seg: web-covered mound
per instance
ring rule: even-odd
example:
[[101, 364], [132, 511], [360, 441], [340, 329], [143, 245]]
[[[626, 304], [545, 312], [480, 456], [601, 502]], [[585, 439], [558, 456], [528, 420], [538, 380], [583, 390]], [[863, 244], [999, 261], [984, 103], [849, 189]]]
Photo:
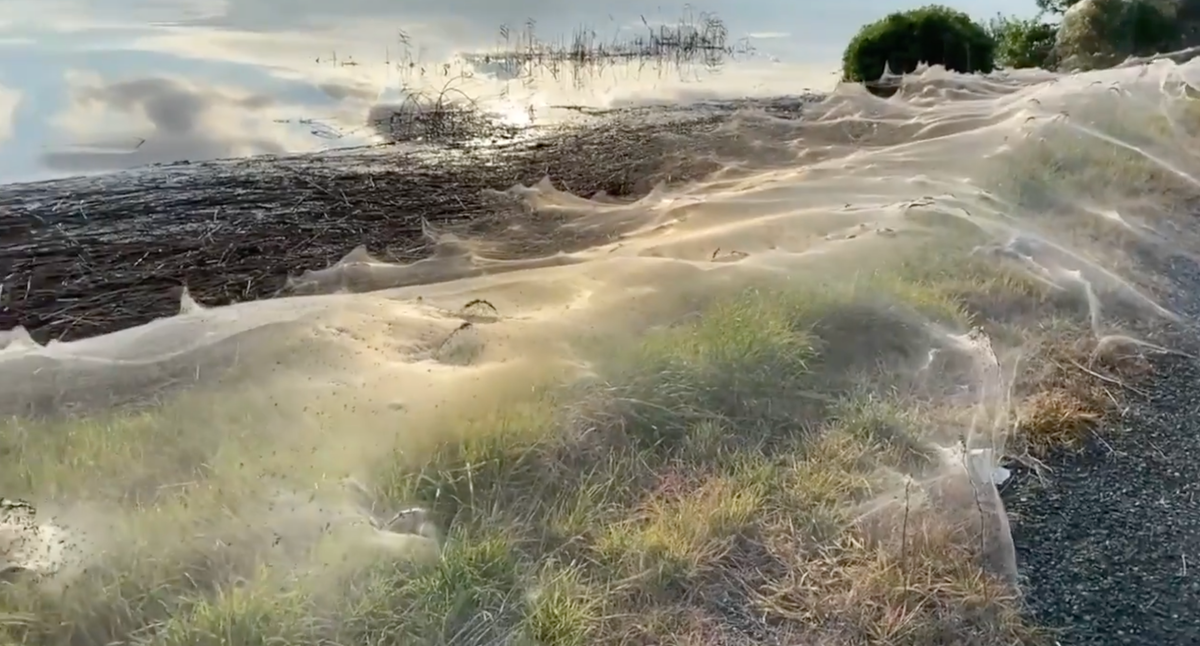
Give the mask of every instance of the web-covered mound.
[[[996, 488], [1007, 460], [1067, 434], [1068, 412], [1099, 416], [1104, 392], [1079, 379], [1125, 379], [1156, 352], [1155, 327], [1178, 321], [1169, 305], [1179, 290], [1166, 261], [1200, 249], [1191, 221], [1200, 115], [1189, 93], [1199, 67], [1163, 62], [1072, 77], [1032, 71], [970, 78], [932, 67], [904, 79], [898, 95], [886, 101], [847, 84], [792, 122], [748, 109], [693, 145], [723, 168], [705, 181], [660, 189], [633, 203], [571, 195], [546, 184], [513, 188], [535, 215], [562, 223], [551, 233], [527, 223], [484, 241], [433, 233], [443, 252], [413, 265], [388, 265], [358, 250], [334, 266], [297, 277], [291, 296], [215, 309], [184, 302], [180, 315], [114, 334], [41, 347], [17, 331], [0, 340], [0, 405], [10, 418], [3, 449], [17, 467], [0, 476], [5, 495], [61, 511], [87, 560], [113, 569], [125, 586], [167, 586], [190, 631], [227, 599], [211, 592], [236, 583], [256, 600], [285, 585], [302, 605], [266, 611], [265, 625], [295, 627], [295, 612], [342, 618], [374, 602], [405, 605], [409, 612], [304, 627], [304, 639], [362, 639], [385, 627], [414, 631], [436, 616], [481, 640], [529, 628], [567, 576], [575, 593], [617, 605], [587, 616], [592, 636], [616, 629], [604, 618], [657, 609], [672, 589], [774, 591], [739, 602], [808, 639], [855, 641], [901, 606], [929, 625], [1018, 580], [1006, 515]], [[442, 574], [409, 574], [371, 588], [356, 578], [411, 545], [362, 552], [384, 524], [414, 509], [441, 547]], [[536, 258], [512, 258], [533, 234], [596, 242]], [[498, 591], [459, 615], [438, 604], [458, 585]], [[1008, 620], [968, 627], [1011, 642], [1022, 629], [1008, 613]], [[82, 590], [112, 590], [113, 580], [81, 573]], [[76, 611], [49, 602], [28, 610], [52, 616]], [[155, 618], [138, 615], [112, 631], [141, 629]], [[555, 560], [566, 545], [579, 553], [576, 562]], [[909, 593], [936, 601], [909, 607]]]

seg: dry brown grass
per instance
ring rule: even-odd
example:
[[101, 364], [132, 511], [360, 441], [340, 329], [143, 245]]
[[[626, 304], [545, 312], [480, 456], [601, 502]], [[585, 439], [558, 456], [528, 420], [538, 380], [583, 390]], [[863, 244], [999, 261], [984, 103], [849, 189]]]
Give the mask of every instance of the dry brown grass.
[[1060, 452], [1078, 451], [1094, 440], [1103, 441], [1100, 432], [1108, 416], [1119, 413], [1123, 401], [1130, 394], [1141, 395], [1138, 384], [1153, 374], [1152, 365], [1141, 351], [1124, 349], [1120, 343], [1101, 342], [1089, 336], [1069, 338], [1054, 336], [1038, 350], [1044, 354], [1031, 358], [1032, 366], [1020, 387], [1023, 393], [1016, 404], [1017, 424], [1014, 440], [1014, 451], [1043, 459]]
[[[207, 559], [194, 545], [163, 553], [158, 544], [131, 547], [130, 567], [89, 578], [62, 597], [30, 596], [15, 588], [0, 595], [0, 637], [29, 646], [118, 643], [148, 635], [156, 645], [367, 643], [391, 640], [417, 644], [709, 644], [732, 640], [818, 644], [885, 644], [899, 646], [1040, 644], [1044, 635], [1026, 621], [1009, 581], [989, 566], [996, 520], [949, 452], [970, 413], [937, 397], [938, 388], [901, 388], [936, 335], [914, 333], [922, 319], [961, 329], [974, 321], [959, 295], [975, 280], [978, 294], [1025, 290], [1010, 277], [993, 277], [980, 273], [859, 274], [852, 283], [809, 284], [788, 292], [743, 290], [714, 297], [702, 316], [645, 334], [637, 345], [600, 360], [602, 378], [578, 388], [549, 387], [468, 417], [447, 410], [444, 428], [430, 429], [431, 444], [384, 460], [368, 493], [383, 512], [411, 505], [426, 507], [446, 536], [441, 555], [434, 563], [382, 560], [345, 573], [334, 593], [231, 558], [213, 563], [215, 589], [186, 584], [171, 572], [172, 559]], [[109, 449], [109, 459], [56, 469], [45, 460], [53, 438], [70, 433], [78, 447], [91, 437], [119, 449], [145, 439], [194, 435], [148, 422], [171, 417], [147, 413], [135, 421], [24, 430], [17, 468], [2, 475], [6, 483], [77, 490], [116, 467], [132, 470], [139, 458], [153, 464], [170, 441], [145, 456]], [[233, 464], [212, 475], [214, 498], [160, 501], [152, 515], [164, 522], [223, 509], [218, 485], [244, 487]], [[868, 363], [900, 371], [879, 383], [850, 375]], [[216, 452], [236, 457], [238, 436], [232, 433]]]
[[[471, 416], [450, 412], [424, 429], [431, 445], [382, 458], [368, 494], [385, 511], [416, 504], [428, 509], [446, 535], [437, 560], [382, 559], [315, 585], [169, 532], [183, 521], [228, 512], [220, 488], [242, 492], [259, 485], [238, 474], [238, 460], [252, 448], [240, 433], [209, 433], [190, 411], [40, 425], [11, 420], [0, 445], [12, 466], [0, 473], [0, 482], [16, 492], [83, 492], [127, 474], [161, 480], [163, 463], [203, 464], [207, 495], [165, 496], [152, 509], [135, 500], [148, 543], [129, 546], [117, 562], [57, 595], [18, 586], [0, 588], [0, 644], [39, 646], [121, 644], [191, 646], [412, 643], [432, 646], [759, 643], [1012, 646], [1050, 641], [1024, 617], [1007, 572], [990, 567], [998, 536], [980, 488], [959, 467], [978, 407], [960, 403], [966, 376], [945, 333], [1009, 327], [1013, 345], [1030, 344], [1032, 360], [1018, 381], [1016, 450], [1040, 456], [1081, 447], [1135, 386], [1148, 365], [1121, 343], [1096, 343], [1085, 316], [1050, 321], [1079, 304], [1057, 301], [1052, 289], [1020, 272], [963, 252], [974, 245], [965, 231], [883, 271], [860, 270], [848, 284], [791, 276], [795, 290], [712, 295], [701, 315], [645, 333], [632, 350], [596, 358], [598, 378], [578, 388], [546, 388]], [[1178, 177], [1145, 160], [1065, 130], [1056, 141], [1039, 140], [997, 185], [1013, 205], [1053, 205], [1075, 192], [1143, 186], [1147, 196], [1182, 190]], [[246, 420], [212, 420], [215, 427], [239, 428]], [[473, 123], [452, 109], [454, 131]], [[540, 64], [533, 46], [518, 64]]]
[[1036, 392], [1023, 401], [1019, 411], [1020, 419], [1018, 431], [1026, 446], [1026, 450], [1036, 457], [1043, 458], [1058, 450], [1076, 450], [1082, 447], [1099, 422], [1103, 417], [1106, 407], [1089, 392], [1087, 400], [1076, 391], [1061, 389]]

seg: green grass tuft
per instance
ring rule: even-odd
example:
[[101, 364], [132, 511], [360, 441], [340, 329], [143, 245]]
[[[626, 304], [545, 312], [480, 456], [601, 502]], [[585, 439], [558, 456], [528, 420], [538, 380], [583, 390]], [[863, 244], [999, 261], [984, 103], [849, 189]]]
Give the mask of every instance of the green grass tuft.
[[[212, 536], [268, 546], [267, 538], [218, 519], [256, 513], [227, 492], [268, 486], [243, 474], [236, 462], [260, 441], [239, 435], [237, 419], [193, 418], [171, 405], [125, 417], [58, 421], [10, 420], [3, 442], [17, 467], [0, 477], [9, 488], [72, 497], [116, 481], [127, 509], [118, 537], [139, 537], [65, 593], [44, 593], [25, 583], [5, 587], [0, 598], [0, 636], [14, 644], [294, 645], [348, 643], [474, 644], [711, 643], [735, 635], [759, 635], [802, 643], [1039, 643], [1006, 582], [985, 566], [974, 505], [953, 502], [965, 489], [944, 450], [970, 425], [974, 409], [950, 404], [940, 390], [958, 369], [952, 361], [928, 368], [933, 347], [949, 353], [944, 338], [997, 320], [987, 312], [1019, 302], [1027, 314], [1052, 298], [1039, 282], [960, 253], [838, 279], [808, 282], [787, 290], [741, 289], [716, 295], [698, 312], [647, 331], [636, 343], [596, 353], [594, 375], [582, 383], [557, 384], [428, 423], [421, 438], [379, 461], [366, 497], [383, 516], [414, 504], [428, 509], [443, 541], [436, 558], [359, 558], [334, 538], [308, 555], [214, 548]], [[305, 574], [297, 565], [319, 557], [346, 563]], [[161, 491], [167, 474], [193, 473], [195, 482]], [[196, 429], [212, 425], [222, 431], [204, 436]], [[155, 494], [134, 493], [148, 482]]]

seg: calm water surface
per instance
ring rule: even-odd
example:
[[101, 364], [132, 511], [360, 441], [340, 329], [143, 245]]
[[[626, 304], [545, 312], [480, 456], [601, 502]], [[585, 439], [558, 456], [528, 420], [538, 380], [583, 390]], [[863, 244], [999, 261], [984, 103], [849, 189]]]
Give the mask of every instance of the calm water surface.
[[[790, 0], [713, 1], [710, 5], [581, 0], [417, 0], [0, 0], [0, 183], [117, 170], [155, 163], [272, 153], [302, 152], [378, 142], [381, 135], [367, 123], [413, 94], [468, 97], [517, 126], [564, 117], [563, 105], [606, 107], [652, 102], [788, 94], [831, 88], [843, 45], [863, 23], [915, 4], [901, 0], [847, 0], [800, 3]], [[726, 61], [718, 71], [698, 64], [667, 69], [658, 64], [590, 69], [584, 82], [560, 69], [462, 61], [460, 52], [510, 50], [533, 33], [541, 42], [564, 42], [585, 25], [600, 43], [633, 38], [705, 10], [721, 17], [731, 42], [752, 46], [754, 52]], [[947, 3], [984, 19], [998, 12], [1032, 14], [1033, 0], [956, 0]]]

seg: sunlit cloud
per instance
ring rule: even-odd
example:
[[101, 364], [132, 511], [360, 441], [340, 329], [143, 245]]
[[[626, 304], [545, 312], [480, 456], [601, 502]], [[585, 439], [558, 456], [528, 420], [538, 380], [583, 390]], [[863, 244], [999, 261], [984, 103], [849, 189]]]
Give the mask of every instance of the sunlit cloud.
[[[198, 60], [256, 66], [279, 78], [320, 82], [353, 79], [384, 83], [390, 76], [388, 62], [398, 61], [404, 48], [397, 42], [395, 31], [374, 24], [361, 26], [361, 30], [351, 25], [343, 25], [329, 31], [256, 33], [199, 27], [179, 28], [168, 27], [156, 30], [154, 34], [135, 39], [125, 46], [129, 50], [165, 54]], [[428, 63], [444, 61], [451, 52], [450, 46], [440, 49], [440, 56], [428, 56]], [[359, 38], [352, 38], [345, 32], [358, 32]], [[422, 32], [436, 34], [436, 30], [430, 29]]]

